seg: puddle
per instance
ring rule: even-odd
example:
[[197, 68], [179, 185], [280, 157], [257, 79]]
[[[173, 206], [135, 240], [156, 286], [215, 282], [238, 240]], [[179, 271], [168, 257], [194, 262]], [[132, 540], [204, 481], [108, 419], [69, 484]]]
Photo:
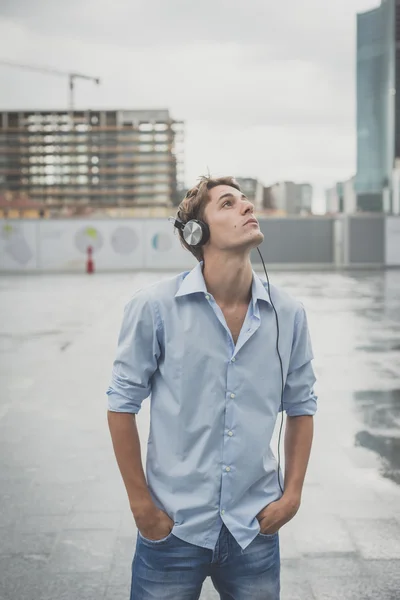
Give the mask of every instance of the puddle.
[[355, 435], [355, 445], [363, 447], [376, 453], [381, 458], [381, 475], [400, 485], [400, 389], [386, 391], [379, 390], [371, 391], [363, 391], [353, 392], [357, 411], [365, 427]]

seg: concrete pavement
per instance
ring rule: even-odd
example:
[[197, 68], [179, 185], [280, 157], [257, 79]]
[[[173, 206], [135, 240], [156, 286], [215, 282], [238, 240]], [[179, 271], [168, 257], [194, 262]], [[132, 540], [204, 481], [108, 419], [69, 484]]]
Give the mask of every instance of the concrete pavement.
[[[123, 306], [135, 289], [171, 274], [142, 272], [133, 274], [14, 276], [0, 277], [0, 384], [0, 600], [128, 600], [130, 569], [137, 533], [112, 449], [106, 418], [106, 395]], [[282, 564], [282, 600], [400, 600], [400, 271], [366, 273], [271, 273], [271, 280], [303, 301], [307, 309], [315, 356], [314, 364], [318, 380], [319, 409], [315, 419], [315, 437], [300, 512], [280, 532]], [[148, 400], [138, 418], [144, 459], [149, 422]], [[208, 579], [201, 595], [202, 600], [219, 598]], [[272, 447], [277, 454], [278, 423]]]

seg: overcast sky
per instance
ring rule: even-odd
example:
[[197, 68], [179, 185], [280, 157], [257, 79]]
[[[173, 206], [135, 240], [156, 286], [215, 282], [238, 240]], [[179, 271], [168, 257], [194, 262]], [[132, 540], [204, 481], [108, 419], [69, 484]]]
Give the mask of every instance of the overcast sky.
[[[257, 177], [266, 185], [282, 180], [309, 181], [315, 186], [315, 209], [320, 212], [324, 206], [324, 189], [338, 180], [351, 176], [355, 170], [355, 47], [356, 13], [379, 5], [378, 0], [161, 0], [0, 0], [0, 58], [28, 64], [41, 65], [98, 76], [103, 80], [100, 87], [82, 79], [76, 82], [75, 104], [77, 108], [169, 108], [173, 117], [186, 122], [185, 155], [186, 185], [192, 185], [201, 173]], [[67, 79], [0, 66], [0, 109], [25, 109], [66, 108], [68, 100]]]

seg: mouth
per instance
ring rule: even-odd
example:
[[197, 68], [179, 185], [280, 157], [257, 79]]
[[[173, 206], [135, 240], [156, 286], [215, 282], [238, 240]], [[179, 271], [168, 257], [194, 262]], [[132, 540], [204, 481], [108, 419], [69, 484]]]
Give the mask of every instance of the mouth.
[[256, 224], [257, 226], [259, 225], [258, 221], [254, 218], [250, 219], [244, 223], [244, 226], [250, 224]]

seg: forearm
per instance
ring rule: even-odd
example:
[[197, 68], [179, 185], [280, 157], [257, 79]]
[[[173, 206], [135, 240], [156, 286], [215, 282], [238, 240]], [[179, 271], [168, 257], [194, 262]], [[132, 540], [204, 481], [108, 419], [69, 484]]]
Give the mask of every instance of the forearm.
[[291, 501], [300, 505], [302, 490], [311, 450], [314, 425], [313, 416], [305, 416], [287, 417], [285, 436], [285, 473], [284, 496]]
[[152, 504], [152, 501], [146, 480], [142, 464], [140, 442], [136, 424], [136, 419], [134, 414], [128, 413], [120, 413], [108, 411], [107, 417], [113, 445], [114, 451], [118, 465], [128, 496], [131, 509], [135, 518]]

